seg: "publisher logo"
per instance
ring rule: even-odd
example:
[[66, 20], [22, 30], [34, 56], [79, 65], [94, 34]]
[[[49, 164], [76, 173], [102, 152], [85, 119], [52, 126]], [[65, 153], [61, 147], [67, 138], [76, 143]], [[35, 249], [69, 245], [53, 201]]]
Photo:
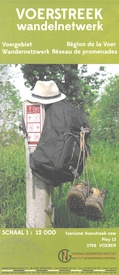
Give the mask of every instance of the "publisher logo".
[[58, 258], [61, 262], [66, 263], [70, 261], [71, 259], [70, 251], [66, 249], [62, 249], [58, 254]]

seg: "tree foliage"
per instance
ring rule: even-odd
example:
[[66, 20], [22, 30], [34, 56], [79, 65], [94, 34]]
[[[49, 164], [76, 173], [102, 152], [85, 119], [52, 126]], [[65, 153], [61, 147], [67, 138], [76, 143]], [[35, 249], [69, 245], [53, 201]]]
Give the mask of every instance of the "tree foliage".
[[118, 141], [119, 139], [119, 75], [117, 75], [115, 76], [110, 78], [108, 85], [105, 87], [105, 91], [101, 98], [100, 99], [95, 105], [95, 108], [92, 110], [90, 120], [91, 118], [91, 123], [94, 130], [95, 136], [101, 139], [106, 140]]
[[[1, 105], [0, 112], [0, 132], [1, 130], [0, 138], [2, 141], [4, 143], [3, 141], [10, 140], [10, 136], [12, 135], [12, 131], [18, 130], [18, 125], [21, 115], [22, 105], [21, 105], [19, 92], [10, 81], [9, 72], [9, 65], [0, 65], [0, 107]], [[9, 139], [8, 137], [9, 135]]]
[[33, 64], [35, 65], [30, 64], [26, 64], [21, 66], [21, 69], [23, 73], [25, 80], [25, 84], [27, 87], [31, 87], [31, 89], [33, 89], [35, 85], [37, 80], [42, 80], [40, 81], [49, 80], [54, 80], [59, 88], [59, 90], [67, 95], [67, 99], [70, 101], [74, 98], [78, 99], [78, 95], [80, 91], [80, 86], [78, 74], [78, 65], [65, 65], [61, 64], [59, 65], [55, 64], [49, 65], [41, 64], [43, 65]]
[[80, 76], [82, 80], [83, 78], [83, 80], [85, 84], [85, 85], [89, 85], [92, 91], [93, 90], [98, 91], [98, 90], [103, 83], [105, 82], [105, 78], [107, 73], [106, 74], [106, 70], [105, 66], [99, 66], [99, 70], [94, 73], [90, 74], [92, 73], [89, 73], [88, 69], [88, 65], [86, 64], [85, 64], [81, 66], [80, 69]]
[[[25, 85], [30, 88], [33, 89], [37, 80], [54, 80], [58, 86], [60, 91], [66, 94], [67, 98], [68, 101], [72, 102], [77, 105], [79, 104], [82, 110], [85, 110], [86, 113], [89, 113], [89, 110], [97, 96], [97, 91], [99, 87], [96, 83], [97, 76], [96, 75], [92, 75], [88, 76], [88, 81], [86, 81], [87, 78], [81, 73], [79, 72], [78, 65], [76, 64], [49, 64], [51, 65], [45, 64], [26, 64], [21, 66], [21, 69], [23, 73], [23, 75], [25, 79]], [[91, 80], [95, 80], [95, 84], [94, 81]]]

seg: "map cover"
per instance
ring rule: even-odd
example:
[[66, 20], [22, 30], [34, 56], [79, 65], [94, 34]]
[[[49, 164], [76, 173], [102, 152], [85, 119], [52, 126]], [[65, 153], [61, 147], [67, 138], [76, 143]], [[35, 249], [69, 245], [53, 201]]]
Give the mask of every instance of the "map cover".
[[[119, 196], [118, 192], [119, 186], [119, 103], [119, 2], [115, 0], [84, 0], [75, 1], [66, 0], [62, 1], [42, 0], [0, 0], [0, 74], [1, 112], [0, 126], [1, 130], [0, 161], [0, 191], [1, 195], [0, 204], [0, 274], [52, 274], [75, 274], [119, 274]], [[85, 113], [90, 125], [91, 135], [89, 142], [89, 152], [83, 172], [80, 178], [75, 180], [77, 184], [88, 181], [95, 192], [99, 191], [98, 199], [95, 204], [99, 212], [96, 218], [93, 212], [72, 212], [68, 204], [68, 193], [73, 182], [68, 182], [54, 187], [47, 181], [32, 174], [30, 167], [29, 157], [34, 151], [41, 136], [45, 118], [45, 109], [43, 104], [27, 101], [33, 90], [37, 81], [53, 80], [57, 85], [61, 93], [65, 94], [67, 100], [80, 108]], [[87, 197], [84, 205], [89, 205]]]

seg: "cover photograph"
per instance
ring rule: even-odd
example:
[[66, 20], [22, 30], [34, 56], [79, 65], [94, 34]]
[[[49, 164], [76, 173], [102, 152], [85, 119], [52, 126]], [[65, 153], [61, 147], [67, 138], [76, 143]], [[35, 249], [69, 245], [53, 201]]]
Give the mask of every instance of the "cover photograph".
[[64, 274], [119, 274], [119, 192], [119, 80], [119, 1], [96, 0], [62, 1], [27, 0], [23, 1], [9, 0], [1, 0], [0, 7], [0, 112], [0, 231], [0, 274]]

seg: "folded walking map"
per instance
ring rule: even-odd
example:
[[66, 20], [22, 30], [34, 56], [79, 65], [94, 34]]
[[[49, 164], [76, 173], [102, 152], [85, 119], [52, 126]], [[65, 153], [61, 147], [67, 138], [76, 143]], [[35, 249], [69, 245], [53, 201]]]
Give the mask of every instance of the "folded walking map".
[[[119, 274], [119, 152], [119, 79], [119, 0], [55, 0], [0, 0], [0, 73], [1, 113], [3, 118], [3, 105], [7, 106], [4, 112], [8, 111], [13, 98], [4, 97], [9, 88], [5, 88], [6, 73], [2, 73], [3, 67], [13, 68], [14, 74], [14, 81], [17, 76], [15, 72], [18, 68], [27, 87], [20, 89], [21, 77], [19, 81], [19, 88], [23, 103], [23, 113], [27, 131], [32, 140], [28, 140], [16, 131], [22, 140], [22, 147], [24, 151], [24, 163], [22, 180], [17, 176], [17, 157], [19, 165], [23, 165], [19, 157], [18, 148], [21, 144], [4, 143], [2, 139], [0, 149], [1, 153], [0, 190], [1, 195], [0, 206], [0, 274], [36, 274], [63, 274], [82, 274], [86, 275], [91, 274]], [[53, 186], [53, 192], [50, 182], [46, 183], [31, 172], [29, 164], [29, 156], [35, 149], [42, 131], [41, 127], [44, 120], [44, 106], [37, 103], [26, 102], [28, 92], [31, 93], [37, 80], [55, 80], [60, 91], [66, 94], [68, 100], [81, 107], [86, 114], [91, 126], [92, 136], [91, 155], [87, 158], [88, 174], [87, 167], [78, 182], [83, 180], [87, 174], [91, 187], [106, 188], [107, 192], [102, 211], [101, 219], [87, 219], [86, 214], [76, 213], [71, 212], [66, 202], [67, 193], [72, 183], [63, 183], [62, 188]], [[10, 181], [11, 174], [7, 172], [8, 166], [4, 164], [4, 159], [13, 165], [13, 179], [14, 183]], [[10, 147], [12, 151], [14, 145], [16, 149], [15, 166], [9, 157]], [[9, 190], [10, 201], [6, 192], [5, 189]], [[21, 184], [18, 192], [17, 185], [21, 180]], [[21, 219], [22, 214], [22, 220], [21, 225], [16, 221]], [[14, 197], [19, 197], [18, 201], [14, 202]], [[9, 123], [8, 132], [11, 127]]]

